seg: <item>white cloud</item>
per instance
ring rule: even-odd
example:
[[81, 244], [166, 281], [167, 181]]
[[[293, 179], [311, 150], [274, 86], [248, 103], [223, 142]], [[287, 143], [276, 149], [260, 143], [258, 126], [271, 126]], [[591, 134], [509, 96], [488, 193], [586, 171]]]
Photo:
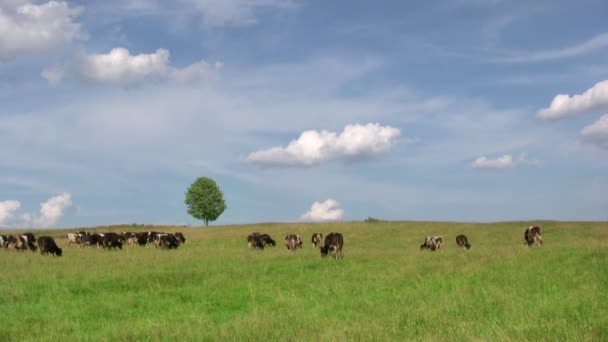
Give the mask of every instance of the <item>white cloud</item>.
[[377, 123], [369, 123], [365, 125], [347, 125], [341, 134], [334, 132], [309, 130], [302, 133], [298, 139], [290, 142], [287, 147], [276, 147], [251, 153], [246, 159], [253, 163], [270, 166], [310, 166], [331, 160], [342, 160], [365, 159], [387, 153], [396, 142], [401, 130], [388, 126], [381, 126]]
[[342, 219], [344, 215], [344, 211], [340, 207], [339, 203], [333, 199], [328, 199], [323, 202], [314, 202], [310, 210], [300, 217], [305, 220], [322, 221], [333, 220], [338, 220]]
[[65, 213], [72, 205], [71, 195], [68, 193], [65, 193], [52, 197], [45, 202], [40, 204], [40, 212], [38, 216], [30, 213], [25, 213], [16, 218], [15, 213], [21, 206], [20, 202], [15, 200], [11, 200], [0, 202], [0, 225], [5, 225], [15, 227], [38, 227], [45, 228], [54, 225], [63, 217]]
[[537, 116], [543, 119], [550, 120], [554, 120], [582, 114], [587, 112], [604, 108], [608, 108], [608, 80], [599, 82], [582, 94], [576, 94], [572, 96], [565, 94], [558, 94], [552, 101], [550, 107], [541, 109], [537, 112]]
[[80, 25], [74, 21], [82, 11], [80, 7], [71, 7], [65, 2], [50, 1], [39, 5], [32, 3], [0, 2], [0, 62], [7, 62], [20, 56], [40, 54], [58, 48], [78, 39], [86, 39], [87, 35], [81, 29]]
[[584, 141], [597, 145], [603, 148], [608, 149], [608, 114], [604, 114], [594, 123], [583, 128], [581, 132]]
[[51, 83], [57, 83], [66, 75], [88, 82], [96, 84], [111, 84], [131, 86], [154, 80], [172, 81], [180, 83], [201, 81], [214, 78], [222, 67], [222, 63], [210, 64], [202, 60], [180, 69], [170, 66], [170, 52], [164, 48], [157, 49], [154, 53], [133, 55], [127, 49], [118, 47], [105, 54], [88, 54], [82, 55], [64, 67], [55, 67], [43, 71], [41, 75]]
[[608, 47], [608, 33], [601, 33], [584, 42], [580, 43], [576, 45], [559, 49], [530, 52], [520, 52], [516, 53], [512, 56], [501, 59], [502, 62], [517, 63], [540, 62], [584, 55], [603, 48]]
[[3, 201], [0, 201], [0, 225], [5, 225], [13, 217], [15, 212], [19, 209], [21, 205], [19, 201], [13, 200], [7, 200]]
[[538, 166], [542, 166], [542, 161], [535, 159], [529, 159], [526, 153], [522, 153], [517, 161], [509, 154], [504, 155], [495, 159], [490, 159], [485, 156], [478, 157], [477, 159], [472, 162], [471, 167], [478, 169], [492, 169], [496, 170], [513, 168], [521, 165]]

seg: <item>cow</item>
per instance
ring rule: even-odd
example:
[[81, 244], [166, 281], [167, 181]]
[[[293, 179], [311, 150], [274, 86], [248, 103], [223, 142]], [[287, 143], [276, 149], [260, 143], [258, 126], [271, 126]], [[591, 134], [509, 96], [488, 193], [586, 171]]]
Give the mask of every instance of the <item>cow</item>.
[[50, 254], [54, 254], [56, 256], [62, 256], [62, 249], [58, 247], [53, 238], [49, 236], [43, 236], [38, 238], [37, 243], [40, 251], [42, 255]]
[[429, 250], [433, 251], [444, 248], [443, 247], [443, 237], [439, 236], [427, 236], [425, 239], [424, 243], [420, 246], [420, 250], [427, 249], [431, 249]]
[[538, 243], [543, 246], [543, 239], [541, 233], [541, 228], [538, 226], [531, 226], [527, 228], [526, 229], [524, 235], [524, 243], [528, 245], [528, 247], [530, 247], [537, 243]]
[[456, 237], [456, 242], [458, 246], [467, 250], [470, 249], [471, 245], [469, 244], [468, 239], [466, 236], [461, 234]]
[[179, 242], [177, 238], [172, 234], [167, 234], [159, 236], [159, 245], [161, 249], [177, 249], [179, 246]]
[[325, 237], [325, 241], [324, 246], [320, 246], [321, 257], [327, 257], [330, 253], [334, 253], [335, 260], [342, 259], [342, 251], [344, 242], [343, 241], [343, 237], [341, 233], [332, 232]]
[[0, 235], [0, 248], [7, 248], [8, 246], [8, 236], [4, 235]]
[[146, 246], [148, 239], [148, 233], [146, 232], [143, 232], [139, 233], [135, 233], [136, 241], [139, 246]]
[[37, 251], [37, 246], [35, 245], [36, 241], [36, 239], [33, 233], [25, 233], [17, 236], [18, 241], [17, 248], [19, 250], [23, 250], [28, 249], [33, 252]]
[[89, 246], [96, 246], [99, 248], [102, 242], [102, 236], [99, 234], [87, 234], [89, 235], [85, 235], [81, 236], [80, 241], [80, 247]]
[[175, 234], [174, 232], [175, 237], [177, 238], [180, 243], [181, 244], [182, 244], [186, 242], [186, 239], [184, 235], [180, 232], [176, 232]]
[[136, 242], [137, 244], [137, 238], [135, 233], [131, 232], [122, 232], [121, 235], [123, 238], [124, 242], [125, 242], [130, 246], [135, 244]]
[[294, 234], [290, 234], [285, 237], [285, 244], [288, 250], [295, 252], [296, 248], [300, 247], [301, 243], [301, 240], [298, 235]]
[[10, 249], [18, 249], [19, 239], [18, 240], [15, 236], [9, 235], [7, 238], [7, 248]]
[[249, 248], [258, 249], [262, 250], [265, 248], [265, 244], [262, 238], [261, 239], [261, 235], [253, 233], [247, 236], [247, 240]]
[[66, 242], [68, 248], [72, 243], [80, 245], [80, 241], [81, 237], [85, 234], [75, 233], [70, 233], [66, 234], [66, 236], [67, 241]]
[[276, 246], [276, 241], [271, 238], [268, 234], [261, 234], [259, 236], [265, 246], [269, 246], [268, 245], [272, 246]]
[[313, 248], [315, 248], [320, 245], [323, 241], [323, 234], [321, 233], [313, 233], [311, 240], [311, 241]]
[[302, 248], [303, 246], [303, 240], [302, 240], [300, 235], [296, 235], [297, 241], [297, 247]]
[[104, 234], [102, 235], [100, 243], [104, 250], [105, 249], [111, 250], [112, 248], [116, 251], [116, 248], [122, 249], [123, 241], [121, 238], [121, 236], [115, 233], [110, 233], [108, 234]]

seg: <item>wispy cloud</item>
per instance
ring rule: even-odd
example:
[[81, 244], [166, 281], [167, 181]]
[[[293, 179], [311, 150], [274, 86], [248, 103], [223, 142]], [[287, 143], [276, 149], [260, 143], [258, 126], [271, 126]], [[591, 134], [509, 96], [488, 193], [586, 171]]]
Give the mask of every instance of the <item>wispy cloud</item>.
[[82, 11], [81, 7], [71, 7], [65, 2], [50, 1], [39, 5], [28, 2], [24, 3], [7, 1], [1, 1], [0, 6], [0, 62], [6, 62], [21, 56], [34, 55], [47, 52], [68, 44], [75, 40], [88, 38], [87, 34], [81, 29], [81, 25], [75, 21]]
[[500, 157], [494, 159], [488, 158], [484, 156], [479, 157], [472, 162], [471, 166], [476, 169], [491, 169], [495, 170], [508, 169], [514, 168], [518, 166], [528, 165], [531, 166], [542, 166], [542, 161], [536, 159], [532, 159], [528, 158], [527, 154], [522, 153], [516, 161], [509, 153]]
[[584, 42], [571, 46], [558, 49], [535, 51], [528, 51], [514, 52], [509, 56], [498, 59], [499, 62], [514, 63], [527, 63], [542, 62], [580, 56], [588, 54], [608, 47], [608, 33], [601, 33]]
[[571, 96], [567, 94], [560, 94], [554, 97], [549, 107], [540, 109], [537, 113], [537, 116], [542, 119], [549, 120], [555, 120], [582, 114], [595, 110], [599, 110], [608, 108], [608, 80], [596, 83], [592, 88], [585, 91], [584, 93]]
[[314, 202], [310, 210], [301, 216], [301, 219], [307, 220], [320, 221], [339, 220], [343, 218], [344, 214], [344, 210], [340, 208], [340, 204], [336, 200], [332, 199], [328, 199], [323, 202]]
[[97, 54], [87, 54], [81, 55], [63, 67], [56, 67], [47, 69], [42, 72], [43, 77], [52, 83], [59, 83], [66, 75], [80, 80], [96, 84], [108, 84], [128, 86], [136, 85], [151, 81], [173, 81], [181, 83], [186, 83], [215, 78], [222, 67], [221, 63], [210, 64], [203, 60], [182, 68], [175, 68], [170, 65], [170, 54], [168, 50], [161, 48], [152, 53], [132, 55], [129, 50], [122, 48], [115, 48], [107, 53]]
[[401, 130], [388, 126], [381, 126], [377, 123], [369, 123], [365, 125], [347, 125], [341, 133], [311, 130], [303, 132], [298, 139], [291, 141], [287, 147], [276, 147], [251, 153], [245, 160], [256, 164], [270, 166], [309, 166], [316, 165], [322, 162], [333, 160], [348, 160], [367, 159], [387, 153], [396, 142]]

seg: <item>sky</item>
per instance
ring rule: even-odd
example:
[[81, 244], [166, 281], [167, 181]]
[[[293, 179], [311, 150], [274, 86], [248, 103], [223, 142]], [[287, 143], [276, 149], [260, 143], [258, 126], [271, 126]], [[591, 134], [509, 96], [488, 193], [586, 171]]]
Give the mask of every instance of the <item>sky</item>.
[[386, 220], [483, 221], [554, 219], [559, 220], [608, 220], [608, 3], [603, 0], [541, 0], [537, 1], [477, 0], [430, 1], [178, 0], [36, 1], [0, 0], [0, 228], [75, 227], [127, 223], [202, 225], [186, 213], [185, 190], [198, 176], [214, 178], [223, 192], [228, 208], [213, 225], [276, 221], [298, 222], [364, 219], [369, 216]]

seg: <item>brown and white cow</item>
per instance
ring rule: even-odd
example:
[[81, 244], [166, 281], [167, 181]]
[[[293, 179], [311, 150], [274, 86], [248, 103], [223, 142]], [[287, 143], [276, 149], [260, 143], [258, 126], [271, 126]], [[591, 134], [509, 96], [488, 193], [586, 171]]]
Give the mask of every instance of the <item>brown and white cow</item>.
[[426, 249], [428, 249], [432, 251], [435, 251], [439, 249], [442, 249], [444, 244], [443, 237], [439, 236], [427, 236], [424, 242], [420, 247], [421, 250]]
[[311, 236], [311, 241], [313, 248], [316, 248], [318, 246], [320, 246], [323, 241], [323, 234], [321, 233], [313, 233], [312, 238]]
[[294, 234], [290, 234], [285, 237], [285, 244], [288, 250], [295, 252], [296, 248], [301, 246], [301, 240], [298, 235]]
[[468, 249], [466, 250], [470, 249], [471, 245], [469, 244], [468, 239], [466, 236], [461, 234], [456, 237], [456, 241], [457, 245], [461, 248]]
[[333, 232], [326, 236], [324, 246], [320, 247], [321, 256], [324, 257], [328, 256], [331, 253], [333, 253], [336, 260], [338, 259], [342, 259], [342, 251], [344, 243], [342, 234]]
[[540, 226], [531, 226], [527, 228], [526, 229], [524, 235], [524, 243], [525, 243], [530, 247], [537, 243], [541, 245], [543, 244], [543, 239], [541, 234], [541, 230]]

